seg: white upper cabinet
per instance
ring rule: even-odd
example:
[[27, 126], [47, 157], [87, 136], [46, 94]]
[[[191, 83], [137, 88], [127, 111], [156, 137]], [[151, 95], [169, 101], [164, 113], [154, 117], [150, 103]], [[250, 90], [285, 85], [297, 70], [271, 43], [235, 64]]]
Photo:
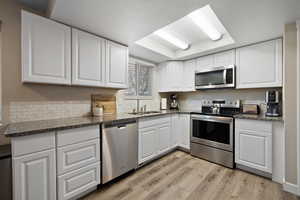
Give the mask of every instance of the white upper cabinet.
[[197, 59], [196, 62], [196, 70], [198, 71], [209, 68], [214, 67], [214, 56], [212, 55], [207, 55], [209, 56], [204, 56]]
[[278, 39], [261, 43], [236, 49], [236, 54], [237, 76], [237, 88], [254, 88], [277, 87], [282, 87], [282, 40]]
[[93, 86], [105, 86], [105, 40], [96, 36], [76, 29], [72, 29], [72, 84], [76, 85]]
[[234, 65], [235, 63], [235, 51], [234, 49], [232, 50], [225, 51], [215, 54], [214, 55], [214, 66], [216, 67], [223, 66]]
[[157, 74], [159, 78], [159, 82], [158, 86], [159, 88], [159, 92], [167, 92], [168, 90], [168, 83], [167, 85], [168, 81], [167, 78], [165, 78], [167, 74], [167, 67], [166, 63], [160, 63], [158, 66]]
[[208, 69], [214, 67], [226, 66], [235, 64], [235, 50], [233, 49], [231, 50], [229, 50], [214, 54], [206, 56], [201, 57], [197, 59], [196, 64], [196, 70], [199, 71], [206, 69]]
[[183, 73], [183, 62], [181, 61], [170, 61], [161, 64], [157, 67], [159, 67], [158, 74], [159, 72], [159, 92], [178, 92], [183, 90], [183, 78], [184, 80]]
[[184, 62], [183, 66], [183, 70], [182, 77], [183, 77], [182, 84], [182, 91], [195, 91], [195, 75], [196, 61], [195, 59], [193, 60], [189, 60]]
[[22, 11], [22, 82], [42, 83], [68, 85], [72, 85], [115, 88], [127, 88], [128, 64], [128, 47], [109, 41], [97, 36], [76, 29], [72, 29], [72, 39], [71, 36], [71, 28], [67, 26], [46, 18], [24, 11]]
[[106, 85], [107, 87], [122, 88], [127, 88], [127, 84], [128, 80], [127, 81], [128, 69], [128, 48], [126, 47], [110, 41], [106, 41]]
[[22, 10], [22, 82], [50, 83], [53, 84], [64, 84], [68, 85], [71, 84], [71, 28], [62, 24], [56, 22], [43, 17], [38, 16]]

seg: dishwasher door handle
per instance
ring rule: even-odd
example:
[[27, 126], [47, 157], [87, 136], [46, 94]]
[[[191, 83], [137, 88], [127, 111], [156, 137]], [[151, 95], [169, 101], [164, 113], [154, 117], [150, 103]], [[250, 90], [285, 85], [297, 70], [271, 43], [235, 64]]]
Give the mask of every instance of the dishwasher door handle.
[[123, 130], [121, 129], [126, 129], [128, 127], [125, 125], [120, 125], [122, 126], [117, 126], [118, 129]]

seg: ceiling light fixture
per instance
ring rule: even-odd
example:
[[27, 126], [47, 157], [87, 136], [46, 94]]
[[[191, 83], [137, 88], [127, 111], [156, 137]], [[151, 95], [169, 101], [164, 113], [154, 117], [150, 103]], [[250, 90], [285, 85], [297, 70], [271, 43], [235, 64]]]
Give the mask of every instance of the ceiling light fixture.
[[200, 27], [200, 28], [210, 39], [215, 41], [221, 39], [222, 35], [209, 21], [205, 15], [204, 13], [200, 12], [198, 10], [193, 12], [188, 15], [196, 25]]
[[189, 48], [189, 44], [185, 42], [184, 42], [181, 40], [168, 33], [167, 32], [162, 30], [157, 30], [159, 31], [155, 31], [154, 34], [165, 40], [170, 43], [183, 50], [185, 50]]

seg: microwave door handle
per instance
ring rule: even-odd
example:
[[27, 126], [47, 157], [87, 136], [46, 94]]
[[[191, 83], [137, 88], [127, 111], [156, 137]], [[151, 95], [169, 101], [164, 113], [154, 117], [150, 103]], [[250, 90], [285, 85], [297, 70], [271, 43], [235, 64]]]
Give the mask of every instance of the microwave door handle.
[[227, 84], [226, 81], [227, 73], [227, 69], [224, 69], [223, 74], [223, 83], [226, 84]]

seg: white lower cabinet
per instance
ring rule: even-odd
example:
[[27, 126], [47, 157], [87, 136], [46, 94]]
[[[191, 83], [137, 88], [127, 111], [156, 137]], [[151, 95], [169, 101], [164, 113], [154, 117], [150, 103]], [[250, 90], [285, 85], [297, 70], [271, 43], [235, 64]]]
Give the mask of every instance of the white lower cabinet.
[[172, 147], [171, 144], [171, 117], [172, 116], [168, 115], [166, 116], [152, 117], [150, 118], [140, 119], [138, 123], [139, 123], [139, 157], [138, 159], [140, 164], [153, 158], [167, 151]]
[[100, 182], [100, 162], [96, 162], [96, 163], [83, 167], [77, 170], [75, 170], [60, 176], [58, 176], [58, 200], [65, 200], [70, 199], [76, 196], [83, 194], [90, 189], [97, 186]]
[[171, 130], [171, 125], [170, 123], [166, 123], [166, 124], [159, 125], [157, 129], [158, 139], [158, 146], [159, 150], [158, 154], [164, 153], [165, 152], [169, 150], [171, 146], [170, 143], [171, 136], [170, 138]]
[[154, 117], [139, 119], [139, 164], [150, 160], [171, 150], [172, 148], [181, 147], [188, 150], [190, 149], [190, 114], [170, 114], [172, 115]]
[[89, 164], [97, 162], [100, 160], [100, 150], [99, 139], [94, 139], [92, 140], [72, 145], [68, 145], [57, 149], [57, 172], [59, 175], [70, 171], [76, 169], [86, 166]]
[[179, 146], [184, 148], [188, 150], [190, 150], [190, 114], [180, 114], [180, 119], [181, 131], [179, 135]]
[[155, 155], [156, 157], [157, 149], [157, 144], [156, 140], [157, 136], [156, 132], [156, 128], [146, 128], [144, 129], [139, 129], [139, 164], [146, 161], [152, 159]]
[[13, 159], [13, 191], [14, 200], [56, 200], [56, 170], [55, 149], [38, 152], [14, 158]]
[[235, 162], [238, 164], [265, 172], [272, 173], [272, 122], [264, 121], [252, 120], [240, 119], [236, 119], [235, 132]]
[[172, 147], [177, 147], [180, 143], [180, 135], [181, 129], [180, 118], [180, 114], [173, 114], [171, 117], [171, 143]]
[[190, 115], [188, 114], [173, 114], [172, 118], [172, 122], [171, 141], [173, 146], [176, 147], [178, 146], [183, 148], [187, 150], [190, 150]]
[[58, 173], [57, 171], [58, 189], [58, 200], [66, 200], [71, 199], [78, 198], [99, 184], [100, 184], [100, 125], [91, 126], [66, 130], [57, 132], [56, 138], [57, 142], [57, 165]]
[[57, 198], [60, 200], [75, 199], [80, 197], [94, 188], [100, 183], [100, 125], [95, 126], [91, 126], [55, 132], [44, 133], [33, 135], [12, 138], [12, 155], [13, 177], [13, 192], [14, 200], [56, 200]]

